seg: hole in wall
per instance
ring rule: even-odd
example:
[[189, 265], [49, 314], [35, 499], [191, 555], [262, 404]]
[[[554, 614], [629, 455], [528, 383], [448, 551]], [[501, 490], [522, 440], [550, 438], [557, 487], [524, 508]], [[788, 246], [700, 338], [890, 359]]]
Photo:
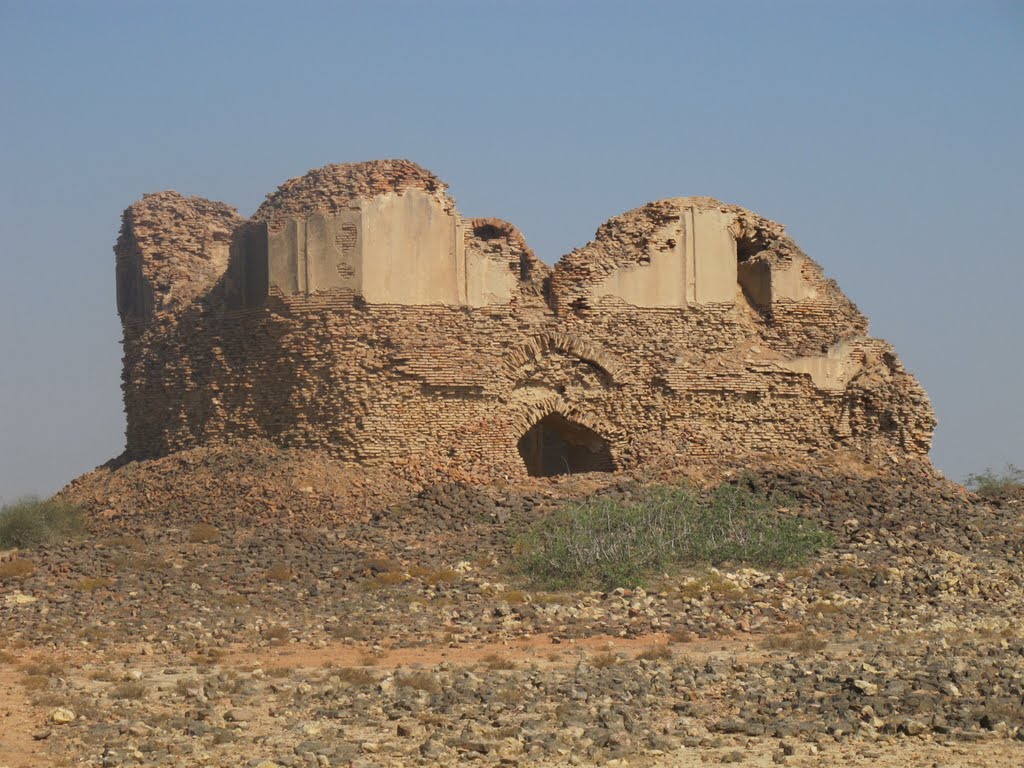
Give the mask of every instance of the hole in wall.
[[558, 414], [552, 413], [541, 419], [518, 440], [518, 449], [530, 476], [544, 477], [587, 472], [612, 472], [614, 468], [609, 442], [592, 429], [572, 421]]
[[482, 224], [474, 227], [474, 235], [480, 239], [487, 241], [503, 237], [507, 234], [492, 224]]

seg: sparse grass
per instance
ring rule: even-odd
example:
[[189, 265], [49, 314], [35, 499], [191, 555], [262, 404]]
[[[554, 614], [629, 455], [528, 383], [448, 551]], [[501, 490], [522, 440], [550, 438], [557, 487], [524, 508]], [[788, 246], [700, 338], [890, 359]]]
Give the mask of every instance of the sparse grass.
[[516, 662], [508, 658], [496, 653], [491, 653], [481, 658], [481, 663], [491, 670], [509, 670], [517, 668]]
[[47, 662], [38, 662], [25, 665], [23, 669], [27, 675], [35, 675], [49, 677], [56, 677], [62, 675], [65, 671], [64, 667], [53, 661]]
[[7, 561], [0, 562], [0, 581], [24, 579], [34, 572], [34, 564], [29, 560], [21, 558], [15, 558]]
[[692, 642], [696, 639], [696, 635], [692, 632], [686, 629], [680, 628], [669, 630], [668, 635], [668, 640], [672, 643], [687, 643]]
[[85, 517], [76, 505], [52, 499], [45, 500], [34, 496], [27, 496], [0, 507], [0, 548], [29, 548], [42, 544], [52, 544], [82, 532], [85, 528]]
[[285, 582], [290, 581], [294, 578], [294, 574], [288, 566], [281, 564], [276, 564], [267, 570], [266, 577], [269, 581], [276, 582]]
[[107, 548], [121, 548], [130, 550], [136, 552], [142, 552], [145, 548], [145, 544], [141, 539], [135, 536], [127, 535], [118, 535], [102, 539], [98, 543]]
[[364, 626], [343, 622], [327, 625], [326, 630], [333, 638], [340, 639], [365, 640], [370, 636], [367, 630]]
[[1007, 464], [1002, 472], [997, 472], [990, 468], [986, 468], [983, 472], [968, 474], [964, 483], [968, 488], [983, 497], [995, 497], [1010, 493], [1024, 490], [1024, 469], [1013, 464]]
[[112, 586], [113, 582], [110, 578], [104, 577], [83, 577], [76, 582], [74, 587], [77, 591], [84, 592], [92, 592], [102, 589], [106, 589]]
[[673, 657], [673, 653], [667, 645], [655, 645], [641, 651], [636, 658], [642, 660], [658, 661], [663, 660], [671, 660]]
[[145, 697], [146, 691], [146, 687], [142, 682], [136, 681], [131, 681], [122, 683], [114, 687], [110, 692], [110, 697], [117, 700], [140, 700]]
[[220, 531], [213, 525], [206, 523], [200, 523], [193, 526], [189, 531], [188, 540], [191, 543], [208, 543], [217, 540], [220, 536]]
[[342, 682], [355, 687], [366, 687], [374, 684], [378, 681], [375, 674], [365, 668], [351, 667], [344, 667], [332, 671], [332, 675], [338, 676]]
[[30, 674], [23, 677], [20, 682], [27, 691], [40, 691], [46, 688], [49, 683], [49, 678], [44, 675], [32, 675]]
[[276, 625], [270, 625], [263, 628], [261, 635], [273, 644], [277, 645], [286, 644], [291, 637], [291, 630], [287, 627]]
[[452, 569], [435, 569], [420, 567], [414, 567], [409, 569], [409, 575], [431, 586], [435, 586], [439, 584], [447, 585], [456, 583], [461, 579], [461, 575], [456, 571]]
[[812, 555], [831, 545], [831, 536], [814, 523], [776, 512], [789, 500], [754, 492], [742, 485], [723, 484], [706, 495], [689, 486], [651, 488], [633, 501], [623, 502], [597, 496], [569, 504], [527, 529], [517, 541], [515, 569], [530, 582], [548, 589], [578, 589], [594, 585], [606, 590], [644, 585], [652, 576], [675, 568], [700, 564], [743, 563], [758, 566], [789, 567], [801, 564]]
[[408, 578], [405, 573], [394, 571], [379, 573], [363, 582], [363, 588], [370, 590], [389, 588], [403, 584]]
[[769, 636], [762, 643], [763, 647], [770, 650], [782, 650], [803, 653], [809, 653], [821, 650], [827, 646], [827, 641], [819, 636], [811, 634], [805, 630], [792, 634], [784, 635], [784, 634]]

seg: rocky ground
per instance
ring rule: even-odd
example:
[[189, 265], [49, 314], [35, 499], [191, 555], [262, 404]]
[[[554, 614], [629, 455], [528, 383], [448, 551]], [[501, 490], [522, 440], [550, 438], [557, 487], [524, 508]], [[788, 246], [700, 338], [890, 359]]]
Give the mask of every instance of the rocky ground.
[[[202, 482], [236, 495], [221, 504], [171, 503], [181, 459], [160, 483], [137, 466], [117, 470], [116, 493], [109, 474], [77, 486], [93, 518], [89, 535], [55, 547], [0, 554], [0, 765], [168, 766], [619, 765], [687, 766], [710, 762], [749, 765], [1024, 765], [1024, 504], [1019, 496], [983, 502], [920, 467], [872, 477], [803, 471], [763, 472], [741, 480], [796, 499], [784, 513], [817, 519], [835, 533], [835, 548], [804, 567], [788, 571], [701, 567], [662, 579], [648, 591], [549, 593], [534, 590], [508, 569], [517, 533], [568, 497], [593, 492], [629, 497], [640, 481], [593, 476], [501, 486], [435, 485], [415, 495], [395, 483], [388, 498], [339, 485], [329, 502], [298, 487], [272, 495], [273, 465], [261, 477], [210, 471]], [[261, 514], [247, 516], [246, 497]]]

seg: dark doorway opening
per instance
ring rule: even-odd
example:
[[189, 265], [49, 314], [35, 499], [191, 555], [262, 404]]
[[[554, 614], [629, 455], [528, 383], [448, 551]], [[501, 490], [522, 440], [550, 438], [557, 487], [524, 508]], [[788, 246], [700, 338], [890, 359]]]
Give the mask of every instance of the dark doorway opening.
[[614, 468], [609, 443], [597, 433], [589, 428], [553, 413], [546, 416], [529, 429], [519, 440], [518, 449], [530, 476], [550, 476], [588, 472], [611, 472]]

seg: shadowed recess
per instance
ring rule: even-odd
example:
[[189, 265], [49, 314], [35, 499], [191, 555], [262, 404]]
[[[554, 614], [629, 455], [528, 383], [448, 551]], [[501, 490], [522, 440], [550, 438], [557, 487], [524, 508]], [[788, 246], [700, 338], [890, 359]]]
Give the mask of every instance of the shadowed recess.
[[540, 420], [521, 437], [518, 443], [518, 449], [530, 476], [550, 476], [588, 472], [613, 472], [614, 466], [608, 442], [597, 433], [587, 427], [566, 419], [558, 414], [550, 414]]

